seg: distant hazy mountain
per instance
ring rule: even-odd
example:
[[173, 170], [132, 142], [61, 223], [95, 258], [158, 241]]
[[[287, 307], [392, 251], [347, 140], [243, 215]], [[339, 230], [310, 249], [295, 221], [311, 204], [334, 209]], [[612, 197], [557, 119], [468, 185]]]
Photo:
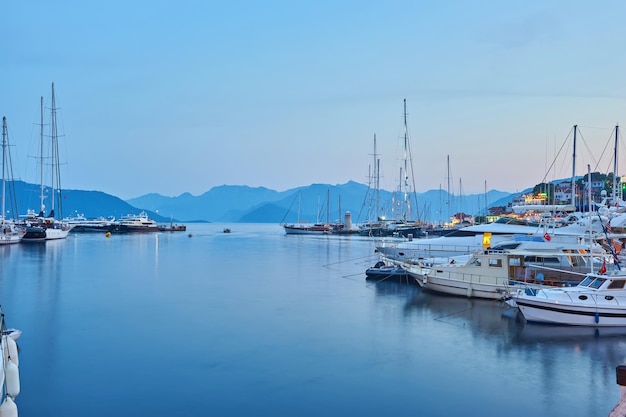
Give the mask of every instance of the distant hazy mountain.
[[[213, 188], [200, 196], [195, 197], [187, 193], [176, 197], [165, 197], [154, 193], [128, 200], [131, 205], [143, 208], [167, 217], [172, 216], [180, 221], [203, 220], [218, 222], [296, 222], [335, 221], [347, 211], [352, 213], [353, 223], [361, 222], [375, 217], [375, 192], [366, 185], [351, 181], [340, 185], [315, 184], [279, 192], [260, 187], [232, 186], [225, 185]], [[490, 191], [486, 195], [448, 196], [446, 191], [432, 190], [424, 193], [416, 193], [417, 203], [413, 202], [413, 207], [417, 206], [418, 213], [414, 217], [419, 216], [421, 220], [441, 221], [458, 212], [477, 214], [485, 212], [485, 206], [504, 205], [513, 198], [513, 194], [494, 190]], [[380, 212], [391, 218], [392, 192], [380, 190], [378, 194]]]
[[[81, 214], [88, 218], [113, 216], [117, 218], [129, 214], [137, 214], [144, 209], [149, 216], [159, 222], [207, 221], [212, 222], [247, 222], [264, 223], [332, 221], [342, 220], [346, 211], [351, 212], [354, 224], [375, 218], [376, 193], [366, 185], [351, 181], [341, 185], [314, 184], [280, 192], [262, 187], [234, 186], [225, 185], [213, 188], [198, 197], [185, 192], [177, 197], [167, 197], [152, 193], [126, 201], [100, 191], [62, 190], [62, 216], [67, 217]], [[444, 191], [433, 190], [423, 193], [416, 193], [417, 203], [413, 202], [415, 220], [442, 221], [459, 212], [474, 214], [485, 213], [485, 201], [488, 206], [505, 205], [513, 198], [514, 194], [493, 190], [484, 195], [450, 196]], [[9, 184], [8, 194], [10, 198], [6, 205], [9, 217], [14, 217], [14, 201], [17, 201], [17, 212], [23, 216], [29, 209], [40, 212], [40, 186], [19, 181]], [[390, 217], [393, 193], [381, 190], [378, 194], [378, 213]], [[50, 211], [49, 188], [45, 189], [46, 212]]]
[[[119, 218], [128, 214], [137, 214], [141, 212], [141, 208], [135, 207], [117, 197], [98, 191], [62, 190], [61, 207], [55, 206], [55, 213], [65, 217], [74, 217], [81, 214], [88, 218], [105, 217], [113, 216]], [[7, 199], [6, 204], [7, 216], [11, 218], [15, 217], [15, 211], [19, 215], [25, 215], [29, 209], [40, 213], [41, 189], [39, 185], [30, 184], [22, 181], [7, 182]], [[47, 215], [51, 208], [50, 197], [51, 188], [45, 187], [44, 197], [45, 211]], [[171, 218], [160, 216], [156, 213], [146, 210], [151, 219], [161, 222], [168, 222]]]

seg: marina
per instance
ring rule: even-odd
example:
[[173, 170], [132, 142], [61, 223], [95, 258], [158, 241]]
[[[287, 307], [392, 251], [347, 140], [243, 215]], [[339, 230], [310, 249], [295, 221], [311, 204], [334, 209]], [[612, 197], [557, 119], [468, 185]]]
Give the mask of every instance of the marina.
[[[329, 235], [287, 235], [277, 224], [239, 224], [234, 232], [225, 234], [223, 224], [190, 224], [186, 233], [100, 234], [70, 234], [66, 239], [35, 245], [8, 245], [0, 247], [3, 266], [0, 282], [2, 305], [12, 327], [19, 328], [21, 393], [18, 399], [21, 415], [141, 415], [236, 416], [258, 414], [285, 416], [353, 415], [376, 416], [391, 414], [508, 416], [605, 417], [616, 406], [620, 395], [614, 369], [626, 360], [626, 333], [617, 328], [568, 328], [527, 324], [516, 310], [499, 301], [439, 295], [405, 283], [366, 280], [365, 270], [377, 262], [376, 241], [368, 237]], [[251, 267], [241, 269], [242, 259]]]

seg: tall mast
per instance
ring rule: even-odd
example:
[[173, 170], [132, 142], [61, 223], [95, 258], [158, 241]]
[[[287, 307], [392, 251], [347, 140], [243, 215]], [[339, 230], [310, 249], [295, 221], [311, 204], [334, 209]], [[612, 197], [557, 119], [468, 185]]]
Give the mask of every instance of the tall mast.
[[44, 195], [44, 134], [44, 119], [43, 95], [40, 98], [40, 216], [45, 218]]
[[58, 177], [58, 154], [57, 156], [58, 148], [58, 141], [56, 119], [56, 111], [54, 87], [54, 83], [52, 83], [51, 114], [51, 163], [52, 167], [51, 188], [51, 217], [55, 217], [55, 203], [58, 184], [57, 185]]
[[[488, 214], [488, 197], [487, 186], [487, 182], [485, 179], [484, 183], [485, 195], [485, 221]], [[486, 224], [486, 221], [485, 222]]]
[[403, 177], [404, 184], [403, 193], [405, 208], [405, 210], [402, 215], [404, 220], [407, 220], [410, 215], [410, 202], [408, 198], [409, 177], [408, 174], [408, 131], [407, 120], [406, 103], [406, 99], [404, 99], [404, 111], [403, 115], [404, 121], [404, 155], [403, 153], [404, 161], [404, 179]]
[[450, 170], [449, 155], [447, 155], [447, 199], [446, 203], [447, 207], [447, 219], [446, 223], [450, 222]]
[[6, 187], [5, 183], [6, 159], [7, 134], [7, 128], [6, 117], [3, 117], [3, 121], [2, 144], [2, 199], [1, 206], [2, 212], [1, 219], [3, 223], [5, 219], [5, 197]]
[[614, 205], [617, 201], [617, 170], [618, 164], [617, 160], [618, 152], [618, 135], [619, 127], [617, 124], [615, 127], [615, 134], [614, 153], [613, 160], [614, 158], [613, 175], [613, 196], [612, 196]]
[[576, 206], [576, 202], [575, 198], [576, 194], [575, 191], [575, 173], [576, 151], [576, 143], [577, 125], [574, 125], [573, 142], [573, 149], [572, 164], [571, 193], [571, 203], [575, 208]]

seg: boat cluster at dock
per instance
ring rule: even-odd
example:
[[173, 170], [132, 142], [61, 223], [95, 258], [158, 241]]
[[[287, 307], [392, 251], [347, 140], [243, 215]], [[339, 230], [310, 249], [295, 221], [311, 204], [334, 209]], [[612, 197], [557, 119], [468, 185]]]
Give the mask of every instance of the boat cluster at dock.
[[507, 306], [519, 309], [527, 322], [585, 326], [626, 326], [626, 273], [619, 264], [626, 256], [625, 243], [626, 205], [615, 205], [610, 208], [602, 206], [597, 212], [572, 216], [575, 220], [559, 226], [547, 222], [538, 226], [523, 225], [518, 221], [511, 225], [504, 217], [500, 222], [463, 228], [445, 237], [397, 242], [382, 242], [375, 248], [381, 259], [374, 266], [366, 270], [366, 278], [372, 280], [393, 280], [417, 284], [424, 290], [458, 296], [506, 301]]
[[[18, 215], [18, 207], [11, 207], [14, 218], [9, 218], [7, 208], [10, 193], [6, 188], [12, 184], [7, 121], [5, 116], [2, 121], [2, 181], [0, 201], [0, 245], [24, 242], [43, 242], [49, 240], [65, 239], [71, 231], [82, 232], [123, 233], [167, 231], [186, 231], [186, 225], [160, 224], [149, 218], [143, 209], [139, 214], [129, 214], [117, 220], [110, 218], [87, 219], [83, 216], [78, 216], [74, 218], [62, 218], [62, 200], [60, 196], [60, 177], [58, 147], [58, 137], [56, 117], [57, 113], [54, 84], [52, 83], [51, 95], [50, 120], [48, 124], [44, 123], [44, 99], [40, 97], [40, 153], [39, 157], [41, 174], [40, 208], [38, 213], [30, 208], [25, 215]], [[50, 190], [49, 212], [44, 203], [46, 185], [45, 176]], [[49, 174], [45, 175], [44, 160], [51, 160]], [[49, 126], [50, 130], [49, 135], [44, 135], [44, 126]], [[14, 198], [12, 204], [17, 205]]]

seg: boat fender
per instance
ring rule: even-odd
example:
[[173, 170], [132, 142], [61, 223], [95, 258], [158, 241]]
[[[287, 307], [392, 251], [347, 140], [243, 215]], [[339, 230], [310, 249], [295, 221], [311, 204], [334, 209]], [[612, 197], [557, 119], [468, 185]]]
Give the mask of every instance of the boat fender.
[[472, 297], [472, 291], [473, 291], [471, 286], [468, 286], [467, 291], [467, 297], [470, 298]]
[[428, 283], [428, 275], [424, 275], [423, 278], [423, 283], [424, 285]]
[[5, 398], [3, 402], [0, 406], [0, 417], [16, 417], [18, 416], [17, 407], [14, 401], [9, 396], [5, 396]]
[[597, 311], [595, 314], [594, 320], [597, 325], [599, 322], [599, 314]]
[[5, 372], [6, 394], [12, 398], [16, 398], [20, 393], [20, 389], [19, 368], [14, 363], [8, 362], [5, 368]]
[[4, 379], [5, 374], [4, 371], [4, 366], [0, 366], [0, 393], [5, 392], [3, 391], [4, 387], [4, 383], [5, 377]]
[[8, 335], [2, 335], [2, 342], [5, 348], [4, 351], [4, 358], [5, 362], [10, 361], [19, 367], [19, 359], [18, 354], [17, 343]]

